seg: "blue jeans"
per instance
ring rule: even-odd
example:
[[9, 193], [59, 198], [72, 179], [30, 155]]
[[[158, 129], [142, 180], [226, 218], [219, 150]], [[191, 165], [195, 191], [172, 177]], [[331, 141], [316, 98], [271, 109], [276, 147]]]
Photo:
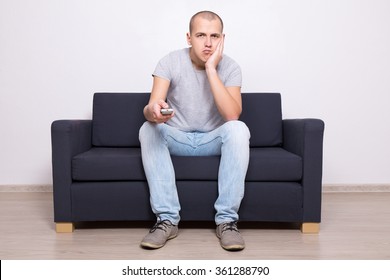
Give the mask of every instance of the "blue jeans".
[[139, 136], [141, 147], [143, 165], [149, 186], [151, 207], [159, 220], [169, 220], [176, 226], [180, 220], [180, 205], [176, 188], [174, 167], [170, 155], [181, 156], [204, 156], [221, 155], [218, 178], [218, 197], [214, 205], [216, 212], [215, 221], [217, 225], [224, 223], [238, 220], [238, 212], [244, 193], [245, 178], [249, 161], [249, 145], [250, 131], [242, 121], [228, 121], [213, 131], [207, 132], [184, 132], [165, 124], [157, 124], [149, 122], [145, 122], [140, 130]]

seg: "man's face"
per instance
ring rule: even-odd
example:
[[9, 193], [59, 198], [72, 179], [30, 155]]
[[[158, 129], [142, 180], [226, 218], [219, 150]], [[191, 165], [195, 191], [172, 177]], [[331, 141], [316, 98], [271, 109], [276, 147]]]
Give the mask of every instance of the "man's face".
[[210, 20], [197, 16], [194, 20], [191, 34], [187, 33], [187, 40], [188, 44], [192, 46], [190, 53], [192, 59], [196, 66], [200, 67], [204, 67], [205, 63], [215, 50], [223, 35], [222, 32], [222, 27], [220, 21], [217, 19]]

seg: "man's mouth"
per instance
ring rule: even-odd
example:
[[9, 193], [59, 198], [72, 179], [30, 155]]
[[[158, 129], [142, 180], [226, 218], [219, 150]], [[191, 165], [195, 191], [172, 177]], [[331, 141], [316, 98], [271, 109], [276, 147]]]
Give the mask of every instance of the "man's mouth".
[[213, 52], [210, 50], [203, 50], [202, 52], [205, 58], [207, 58], [211, 56]]

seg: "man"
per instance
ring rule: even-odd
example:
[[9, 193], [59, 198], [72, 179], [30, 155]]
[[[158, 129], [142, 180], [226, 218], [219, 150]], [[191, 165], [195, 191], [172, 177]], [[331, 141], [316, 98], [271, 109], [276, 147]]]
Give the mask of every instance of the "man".
[[[144, 109], [146, 121], [140, 130], [140, 138], [143, 164], [149, 187], [151, 206], [157, 217], [157, 222], [141, 242], [142, 247], [155, 249], [164, 246], [166, 241], [177, 236], [180, 206], [176, 188], [174, 171], [170, 155], [191, 156], [221, 155], [218, 183], [219, 196], [214, 206], [216, 210], [215, 222], [217, 226], [216, 233], [223, 248], [227, 250], [242, 250], [246, 246], [237, 228], [238, 210], [244, 194], [244, 183], [249, 160], [249, 142], [250, 134], [246, 125], [238, 119], [242, 111], [241, 92], [241, 71], [237, 63], [223, 53], [224, 44], [223, 23], [218, 15], [209, 11], [201, 11], [191, 18], [187, 41], [190, 47], [170, 53], [159, 62], [153, 74], [153, 86], [149, 102]], [[173, 108], [173, 113], [166, 115], [161, 113], [161, 109]]]

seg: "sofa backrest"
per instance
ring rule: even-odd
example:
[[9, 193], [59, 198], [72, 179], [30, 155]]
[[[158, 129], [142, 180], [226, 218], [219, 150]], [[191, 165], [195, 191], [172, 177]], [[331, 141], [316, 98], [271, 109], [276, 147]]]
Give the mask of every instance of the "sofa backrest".
[[280, 146], [282, 143], [282, 120], [281, 97], [280, 93], [242, 93], [242, 105], [243, 109], [240, 118], [248, 127], [251, 133], [250, 146], [253, 147], [259, 147]]
[[[139, 147], [138, 133], [139, 129], [145, 121], [143, 114], [143, 109], [149, 100], [150, 93], [95, 93], [93, 100], [93, 114], [92, 143], [94, 146], [117, 147]], [[271, 146], [279, 146], [282, 142], [282, 128], [281, 97], [279, 93], [242, 93], [243, 111], [240, 119], [246, 123], [250, 130], [251, 134], [251, 138], [250, 142], [252, 147]]]
[[140, 147], [138, 136], [139, 129], [145, 121], [143, 113], [143, 109], [149, 100], [150, 93], [95, 93], [93, 100], [93, 111], [92, 134], [92, 144], [95, 146], [118, 147]]

